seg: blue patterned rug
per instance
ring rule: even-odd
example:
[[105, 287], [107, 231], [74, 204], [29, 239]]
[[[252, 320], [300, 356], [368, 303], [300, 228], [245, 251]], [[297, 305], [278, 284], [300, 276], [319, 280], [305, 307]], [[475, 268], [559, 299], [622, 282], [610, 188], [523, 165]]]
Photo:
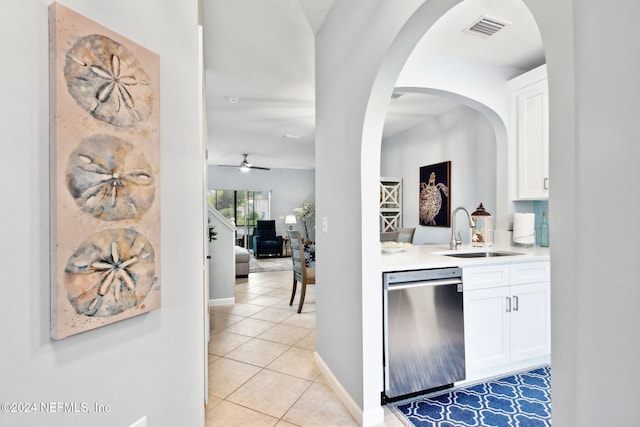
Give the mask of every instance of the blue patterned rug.
[[549, 365], [539, 368], [459, 389], [452, 390], [436, 396], [423, 397], [407, 402], [399, 402], [394, 405], [415, 427], [551, 427], [551, 382]]

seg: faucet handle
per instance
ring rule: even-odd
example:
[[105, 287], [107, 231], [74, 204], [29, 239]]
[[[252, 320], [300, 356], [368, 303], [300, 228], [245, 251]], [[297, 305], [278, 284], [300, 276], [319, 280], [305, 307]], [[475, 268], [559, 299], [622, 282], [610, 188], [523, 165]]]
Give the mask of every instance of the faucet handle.
[[458, 248], [458, 246], [462, 245], [462, 240], [460, 234], [460, 232], [457, 233], [458, 237], [455, 241], [454, 250]]

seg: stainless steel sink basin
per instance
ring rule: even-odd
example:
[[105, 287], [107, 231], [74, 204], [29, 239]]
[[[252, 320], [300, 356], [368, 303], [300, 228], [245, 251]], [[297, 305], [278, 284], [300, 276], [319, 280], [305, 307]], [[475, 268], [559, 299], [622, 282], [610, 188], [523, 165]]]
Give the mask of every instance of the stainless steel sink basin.
[[509, 256], [522, 255], [522, 253], [513, 252], [491, 251], [484, 252], [469, 252], [451, 253], [443, 254], [443, 255], [452, 257], [463, 258], [477, 258], [492, 257]]

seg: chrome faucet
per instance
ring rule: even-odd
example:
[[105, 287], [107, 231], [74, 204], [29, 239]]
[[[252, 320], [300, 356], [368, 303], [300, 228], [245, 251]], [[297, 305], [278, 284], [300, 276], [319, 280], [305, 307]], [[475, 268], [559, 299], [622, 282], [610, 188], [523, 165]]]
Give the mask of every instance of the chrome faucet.
[[468, 219], [468, 224], [471, 229], [475, 226], [475, 222], [473, 220], [469, 211], [465, 207], [460, 206], [453, 211], [451, 215], [451, 231], [450, 250], [457, 250], [458, 246], [462, 244], [462, 238], [456, 239], [455, 234], [455, 220], [456, 214], [459, 210], [463, 210], [466, 214]]

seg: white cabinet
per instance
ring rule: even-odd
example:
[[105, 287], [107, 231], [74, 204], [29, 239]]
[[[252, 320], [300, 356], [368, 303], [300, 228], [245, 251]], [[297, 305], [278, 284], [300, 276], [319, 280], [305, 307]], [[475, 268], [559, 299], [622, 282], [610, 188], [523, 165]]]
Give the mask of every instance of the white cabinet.
[[550, 290], [549, 282], [542, 282], [530, 284], [511, 286], [511, 310], [509, 314], [511, 326], [510, 333], [510, 362], [517, 362], [550, 354]]
[[509, 286], [483, 290], [465, 291], [463, 296], [465, 336], [465, 351], [467, 379], [473, 374], [497, 367], [507, 365], [510, 360], [509, 337], [510, 329], [509, 316], [506, 312], [506, 300], [509, 296]]
[[512, 123], [511, 132], [513, 141], [511, 145], [517, 154], [513, 158], [515, 165], [515, 199], [526, 200], [543, 200], [548, 199], [549, 185], [549, 137], [548, 120], [549, 116], [548, 101], [548, 88], [546, 70], [546, 66], [544, 65], [509, 81], [509, 87], [511, 91], [511, 117]]
[[[536, 262], [463, 268], [464, 295], [465, 349], [467, 380], [475, 380], [547, 362], [550, 355], [550, 299], [549, 262]], [[488, 280], [491, 276], [496, 280]]]

